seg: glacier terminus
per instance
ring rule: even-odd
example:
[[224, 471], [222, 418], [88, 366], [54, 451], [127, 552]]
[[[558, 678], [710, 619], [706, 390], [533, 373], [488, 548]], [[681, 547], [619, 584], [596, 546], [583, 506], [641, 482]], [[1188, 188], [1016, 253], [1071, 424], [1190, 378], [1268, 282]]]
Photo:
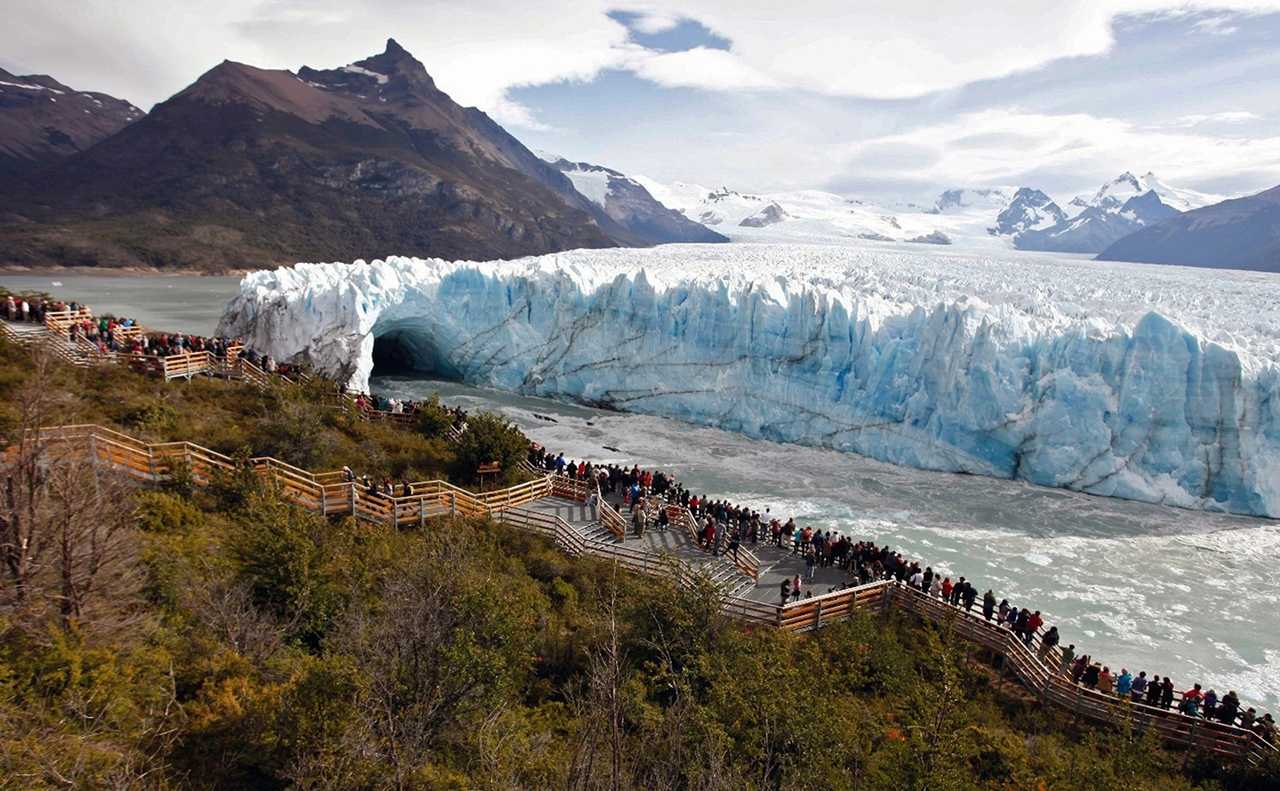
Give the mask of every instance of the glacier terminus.
[[763, 438], [826, 447], [920, 468], [1010, 478], [1108, 496], [1253, 515], [1280, 516], [1280, 311], [1280, 288], [1257, 274], [1094, 262], [1068, 257], [802, 245], [744, 244], [577, 251], [505, 261], [465, 262], [395, 257], [367, 262], [308, 264], [248, 274], [226, 309], [219, 331], [281, 361], [303, 362], [366, 390], [376, 354], [428, 374], [493, 388], [681, 419]]

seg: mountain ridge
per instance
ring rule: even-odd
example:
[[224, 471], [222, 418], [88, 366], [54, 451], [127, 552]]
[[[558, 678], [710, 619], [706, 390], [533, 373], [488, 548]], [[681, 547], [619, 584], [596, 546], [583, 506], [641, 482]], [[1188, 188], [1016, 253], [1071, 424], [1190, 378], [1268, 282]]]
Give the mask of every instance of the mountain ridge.
[[578, 248], [655, 244], [643, 233], [625, 227], [579, 193], [567, 177], [537, 157], [483, 112], [458, 105], [437, 87], [424, 66], [390, 38], [384, 52], [331, 70], [303, 66], [297, 73], [223, 61], [141, 119], [91, 148], [55, 164], [37, 180], [10, 179], [0, 200], [0, 236], [12, 264], [199, 268], [208, 271], [264, 267], [301, 261], [370, 258], [396, 251], [455, 258], [501, 258]]

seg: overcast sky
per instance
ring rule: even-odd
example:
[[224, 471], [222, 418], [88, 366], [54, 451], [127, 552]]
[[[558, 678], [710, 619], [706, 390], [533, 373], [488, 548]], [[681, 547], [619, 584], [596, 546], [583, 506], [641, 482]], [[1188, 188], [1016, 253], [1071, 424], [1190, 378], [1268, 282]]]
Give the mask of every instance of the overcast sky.
[[548, 0], [222, 0], [215, 4], [168, 0], [65, 0], [53, 3], [0, 0], [0, 66], [19, 73], [47, 73], [79, 89], [105, 91], [149, 109], [225, 58], [270, 68], [331, 67], [379, 52], [391, 35], [427, 66], [441, 88], [463, 104], [480, 106], [530, 146], [664, 180], [761, 190], [819, 188], [854, 195], [924, 197], [951, 186], [1030, 185], [1062, 197], [1091, 190], [1124, 170], [1156, 172], [1166, 183], [1222, 194], [1241, 194], [1280, 184], [1280, 0], [1221, 2], [987, 0], [981, 3], [904, 0], [692, 0], [642, 3]]

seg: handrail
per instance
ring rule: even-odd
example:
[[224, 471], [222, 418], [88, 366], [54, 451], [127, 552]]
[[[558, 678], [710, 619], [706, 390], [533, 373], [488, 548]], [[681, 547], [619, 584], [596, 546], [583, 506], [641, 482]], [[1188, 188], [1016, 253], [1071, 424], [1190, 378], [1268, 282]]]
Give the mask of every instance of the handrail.
[[[1048, 705], [1056, 705], [1095, 720], [1125, 722], [1155, 730], [1164, 740], [1250, 761], [1277, 749], [1249, 730], [1131, 702], [1079, 686], [1061, 676], [1009, 630], [968, 611], [932, 598], [915, 588], [890, 579], [775, 606], [733, 596], [722, 596], [721, 611], [729, 617], [791, 631], [809, 631], [861, 611], [880, 611], [892, 606], [947, 626], [956, 635], [1001, 654], [1014, 677]], [[400, 527], [444, 512], [487, 517], [547, 535], [568, 553], [597, 555], [638, 573], [674, 577], [679, 584], [690, 584], [705, 577], [677, 558], [590, 538], [557, 516], [520, 507], [535, 490], [555, 494], [559, 475], [478, 496], [443, 481], [425, 482], [426, 492], [405, 497], [362, 494], [355, 482], [321, 483], [319, 478], [331, 479], [334, 473], [312, 473], [268, 456], [251, 459], [252, 470], [273, 479], [281, 488], [282, 496], [304, 508], [326, 514], [351, 514], [359, 518]], [[191, 442], [147, 443], [112, 429], [90, 424], [53, 427], [37, 432], [38, 443], [65, 445], [71, 454], [84, 453], [146, 482], [160, 482], [173, 474], [173, 461], [184, 461], [190, 468], [234, 469], [234, 460]], [[604, 525], [611, 510], [625, 529], [622, 517], [601, 499], [599, 512]], [[194, 476], [198, 484], [208, 484], [209, 476]]]

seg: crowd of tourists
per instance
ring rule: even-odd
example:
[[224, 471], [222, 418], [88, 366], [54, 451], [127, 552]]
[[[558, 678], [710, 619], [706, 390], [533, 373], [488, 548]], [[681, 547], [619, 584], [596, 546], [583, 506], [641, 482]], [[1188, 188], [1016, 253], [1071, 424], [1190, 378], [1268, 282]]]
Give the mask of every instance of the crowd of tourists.
[[[830, 589], [892, 579], [1012, 632], [1045, 663], [1083, 687], [1165, 709], [1175, 708], [1183, 714], [1247, 728], [1272, 744], [1276, 739], [1276, 725], [1271, 714], [1259, 715], [1253, 707], [1243, 708], [1234, 689], [1220, 696], [1213, 688], [1205, 692], [1198, 683], [1180, 693], [1170, 677], [1148, 676], [1145, 670], [1133, 675], [1124, 667], [1117, 673], [1087, 655], [1078, 655], [1074, 644], [1062, 645], [1057, 626], [1047, 625], [1041, 611], [1014, 605], [989, 589], [983, 593], [963, 575], [955, 579], [919, 561], [907, 559], [900, 553], [871, 541], [857, 541], [833, 531], [797, 525], [795, 518], [780, 519], [766, 508], [764, 512], [692, 492], [670, 473], [567, 458], [533, 443], [528, 460], [535, 468], [576, 480], [596, 482], [603, 497], [616, 500], [629, 515], [638, 536], [651, 524], [661, 531], [669, 529], [668, 505], [685, 507], [696, 521], [698, 546], [712, 554], [736, 557], [742, 546], [765, 543], [804, 561], [804, 571], [779, 583], [781, 605], [812, 595], [816, 568], [836, 568], [845, 572], [845, 582]], [[644, 507], [650, 500], [659, 504], [657, 508]]]

